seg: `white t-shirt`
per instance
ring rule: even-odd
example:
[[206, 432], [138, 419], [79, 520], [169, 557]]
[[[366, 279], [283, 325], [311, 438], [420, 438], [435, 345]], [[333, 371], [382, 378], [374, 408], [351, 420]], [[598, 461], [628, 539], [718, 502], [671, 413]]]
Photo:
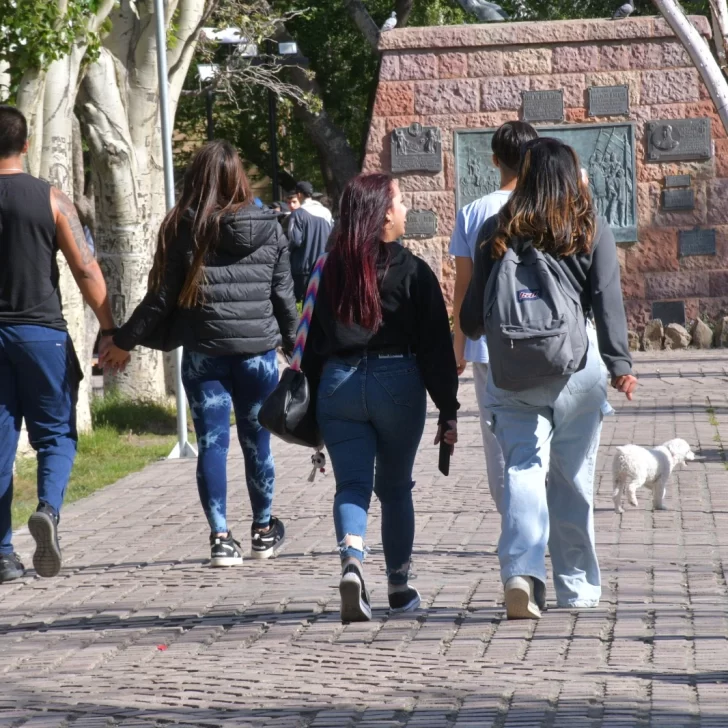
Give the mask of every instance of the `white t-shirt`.
[[[452, 256], [474, 259], [475, 255], [475, 249], [479, 233], [486, 220], [499, 212], [502, 207], [509, 199], [512, 191], [498, 190], [465, 206], [458, 212], [455, 226], [450, 243], [449, 252]], [[470, 362], [488, 363], [489, 359], [485, 336], [476, 342], [466, 338], [465, 353], [465, 359]]]

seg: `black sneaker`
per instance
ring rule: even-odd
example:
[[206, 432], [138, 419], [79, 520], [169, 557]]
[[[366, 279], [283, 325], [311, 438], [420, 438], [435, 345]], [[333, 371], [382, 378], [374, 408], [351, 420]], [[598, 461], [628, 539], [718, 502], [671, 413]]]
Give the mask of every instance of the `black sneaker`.
[[240, 565], [243, 563], [243, 558], [240, 543], [233, 538], [231, 531], [228, 531], [227, 537], [221, 537], [214, 534], [210, 535], [211, 554], [210, 567], [224, 567]]
[[62, 565], [62, 557], [58, 539], [57, 529], [59, 517], [52, 508], [42, 502], [31, 516], [28, 523], [29, 530], [36, 543], [36, 548], [33, 558], [33, 564], [37, 574], [42, 577], [54, 577], [59, 573]]
[[20, 578], [25, 575], [25, 569], [16, 552], [11, 554], [0, 554], [0, 583], [8, 582]]
[[419, 592], [414, 588], [409, 585], [406, 590], [392, 593], [388, 595], [390, 610], [393, 613], [412, 611], [418, 608], [421, 602], [421, 598]]
[[264, 532], [257, 531], [254, 527], [251, 527], [251, 557], [257, 559], [266, 559], [274, 556], [282, 545], [285, 539], [285, 528], [283, 523], [278, 518], [271, 516], [269, 524], [269, 530]]
[[372, 613], [361, 569], [351, 562], [344, 570], [340, 581], [339, 588], [341, 599], [340, 613], [342, 622], [359, 622], [371, 620]]

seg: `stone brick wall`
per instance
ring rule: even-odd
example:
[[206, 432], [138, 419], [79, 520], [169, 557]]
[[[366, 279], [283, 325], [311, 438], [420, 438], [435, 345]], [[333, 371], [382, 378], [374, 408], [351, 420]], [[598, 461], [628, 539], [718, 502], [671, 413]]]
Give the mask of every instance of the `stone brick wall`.
[[[442, 129], [443, 172], [398, 176], [408, 207], [434, 210], [438, 217], [438, 238], [407, 242], [410, 247], [429, 262], [441, 280], [447, 296], [451, 298], [455, 269], [447, 250], [455, 216], [454, 130], [470, 128], [491, 128], [519, 117], [522, 90], [564, 89], [566, 123], [625, 121], [627, 117], [587, 118], [586, 100], [588, 86], [628, 84], [631, 109], [628, 120], [636, 122], [638, 197], [638, 243], [620, 248], [626, 309], [632, 326], [640, 331], [651, 316], [652, 301], [684, 300], [688, 320], [703, 314], [713, 319], [728, 309], [728, 139], [708, 93], [684, 49], [662, 18], [637, 18], [619, 22], [596, 20], [400, 29], [383, 34], [380, 47], [384, 54], [363, 169], [390, 171], [390, 132], [415, 122]], [[651, 119], [711, 117], [715, 154], [709, 162], [647, 164], [644, 138], [646, 123]], [[660, 196], [665, 175], [691, 173], [696, 197], [695, 210], [688, 212], [665, 212], [660, 209]], [[717, 255], [678, 258], [678, 231], [696, 227], [717, 229]], [[708, 19], [694, 16], [692, 22], [706, 38], [711, 35]]]

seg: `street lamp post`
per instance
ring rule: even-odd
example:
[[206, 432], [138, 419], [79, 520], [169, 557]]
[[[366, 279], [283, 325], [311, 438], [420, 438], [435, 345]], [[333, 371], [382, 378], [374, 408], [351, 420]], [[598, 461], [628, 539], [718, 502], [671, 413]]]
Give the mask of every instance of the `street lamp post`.
[[[237, 54], [248, 60], [252, 65], [261, 65], [269, 62], [272, 57], [282, 57], [281, 65], [308, 65], [308, 59], [300, 55], [296, 42], [280, 42], [276, 44], [270, 39], [266, 40], [266, 53], [260, 56], [257, 44], [250, 42], [240, 34], [240, 28], [227, 28], [219, 31], [211, 28], [203, 28], [202, 31], [206, 37], [221, 44], [238, 46]], [[267, 92], [268, 98], [268, 122], [270, 161], [270, 173], [273, 202], [279, 199], [280, 191], [278, 170], [277, 109], [277, 95], [270, 87]], [[208, 87], [206, 91], [206, 104], [207, 136], [208, 140], [214, 139], [214, 120], [213, 116], [214, 88]], [[201, 83], [212, 81], [220, 68], [215, 64], [200, 64], [197, 69]]]

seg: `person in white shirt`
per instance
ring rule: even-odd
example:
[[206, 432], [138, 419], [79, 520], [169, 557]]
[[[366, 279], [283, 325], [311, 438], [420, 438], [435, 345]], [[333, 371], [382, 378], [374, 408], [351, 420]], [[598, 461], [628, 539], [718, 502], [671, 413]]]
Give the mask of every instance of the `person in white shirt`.
[[497, 214], [509, 198], [516, 184], [522, 145], [538, 136], [536, 131], [528, 122], [510, 121], [501, 126], [494, 135], [491, 143], [493, 154], [493, 164], [499, 169], [501, 180], [500, 189], [465, 206], [458, 213], [449, 251], [455, 257], [456, 278], [453, 309], [454, 327], [454, 348], [459, 374], [463, 374], [468, 361], [473, 364], [474, 383], [479, 407], [489, 489], [499, 513], [501, 508], [504, 474], [504, 461], [500, 447], [491, 429], [489, 415], [483, 404], [488, 371], [488, 353], [485, 337], [475, 342], [466, 338], [459, 325], [460, 308], [472, 277], [476, 243], [481, 229], [487, 219]]

